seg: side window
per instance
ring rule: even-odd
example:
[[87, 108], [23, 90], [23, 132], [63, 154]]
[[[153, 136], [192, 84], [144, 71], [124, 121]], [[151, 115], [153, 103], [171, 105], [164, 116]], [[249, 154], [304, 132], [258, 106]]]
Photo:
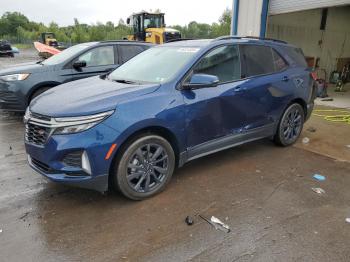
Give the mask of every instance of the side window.
[[223, 46], [215, 49], [206, 54], [193, 69], [193, 73], [198, 74], [200, 73], [205, 74], [214, 75], [218, 77], [221, 82], [226, 82], [235, 80], [240, 79], [240, 65], [238, 47], [235, 45], [230, 45], [226, 46]]
[[289, 46], [285, 46], [287, 47], [280, 47], [283, 49], [285, 54], [286, 54], [285, 57], [289, 64], [302, 67], [307, 67], [307, 63], [304, 55], [302, 49]]
[[133, 57], [145, 50], [142, 46], [134, 45], [119, 45], [120, 55], [121, 59], [121, 63], [124, 63]]
[[272, 73], [275, 71], [273, 61], [271, 48], [266, 46], [254, 45], [241, 45], [241, 56], [243, 60], [242, 66], [242, 70], [244, 75], [244, 77], [248, 77], [252, 76], [261, 75]]
[[274, 68], [275, 72], [278, 72], [283, 70], [287, 68], [288, 66], [282, 57], [273, 49], [272, 48], [272, 52]]
[[81, 60], [86, 61], [87, 67], [110, 65], [114, 64], [114, 50], [113, 46], [102, 46], [93, 49], [83, 54], [84, 55], [79, 56], [78, 60]]

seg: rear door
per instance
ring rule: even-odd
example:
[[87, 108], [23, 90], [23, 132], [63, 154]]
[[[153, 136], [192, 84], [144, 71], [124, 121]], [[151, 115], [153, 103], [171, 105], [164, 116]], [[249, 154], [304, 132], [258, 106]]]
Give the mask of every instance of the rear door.
[[148, 46], [138, 45], [134, 44], [130, 45], [123, 44], [119, 44], [118, 47], [119, 60], [120, 64], [122, 64], [129, 60], [138, 54], [142, 52], [146, 49], [148, 49]]
[[72, 61], [72, 65], [76, 61], [86, 61], [86, 67], [78, 68], [72, 68], [72, 80], [75, 80], [93, 76], [107, 73], [117, 68], [120, 65], [118, 64], [117, 51], [115, 45], [105, 45], [96, 47], [90, 49]]
[[256, 131], [263, 135], [272, 135], [274, 131], [274, 126], [278, 121], [281, 113], [286, 105], [286, 101], [291, 98], [291, 91], [293, 87], [292, 81], [290, 81], [287, 63], [276, 50], [269, 46], [254, 44], [242, 44], [240, 49], [242, 68], [242, 76], [245, 80], [240, 86], [242, 101], [245, 105], [246, 110], [246, 121], [243, 132], [252, 132]]

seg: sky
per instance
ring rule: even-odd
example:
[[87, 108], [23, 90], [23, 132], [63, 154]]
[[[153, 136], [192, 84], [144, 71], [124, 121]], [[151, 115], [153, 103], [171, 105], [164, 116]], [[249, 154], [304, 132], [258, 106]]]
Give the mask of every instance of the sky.
[[47, 25], [53, 21], [57, 22], [60, 26], [64, 26], [74, 24], [73, 19], [77, 17], [80, 23], [84, 23], [91, 24], [91, 23], [111, 21], [116, 24], [121, 17], [125, 22], [127, 17], [133, 13], [143, 10], [149, 11], [150, 9], [155, 10], [158, 8], [165, 13], [165, 21], [167, 25], [185, 25], [192, 21], [196, 21], [202, 23], [210, 23], [217, 22], [225, 8], [231, 8], [232, 4], [232, 0], [216, 0], [214, 1], [186, 0], [108, 0], [0, 0], [0, 16], [7, 11], [17, 11], [22, 13], [30, 19], [36, 22], [42, 22]]

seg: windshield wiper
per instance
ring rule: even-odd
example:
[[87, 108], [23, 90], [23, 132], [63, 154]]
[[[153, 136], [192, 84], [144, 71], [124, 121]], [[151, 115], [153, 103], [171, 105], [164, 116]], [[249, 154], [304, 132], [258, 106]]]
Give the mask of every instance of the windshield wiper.
[[124, 79], [112, 79], [112, 81], [120, 83], [129, 84], [136, 84], [136, 82]]

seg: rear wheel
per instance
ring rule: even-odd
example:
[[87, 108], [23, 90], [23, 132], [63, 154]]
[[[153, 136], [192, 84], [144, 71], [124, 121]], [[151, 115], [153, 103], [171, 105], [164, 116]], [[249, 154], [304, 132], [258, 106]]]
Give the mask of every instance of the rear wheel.
[[141, 200], [152, 196], [162, 191], [170, 180], [172, 176], [175, 166], [175, 154], [169, 142], [162, 137], [155, 135], [146, 135], [138, 138], [129, 144], [124, 150], [114, 170], [114, 186], [122, 192], [122, 194], [131, 199], [136, 200]]
[[296, 142], [299, 137], [303, 127], [304, 121], [304, 111], [301, 105], [297, 103], [294, 103], [287, 108], [284, 113], [280, 120], [278, 128], [274, 138], [275, 143], [281, 146], [288, 146]]

